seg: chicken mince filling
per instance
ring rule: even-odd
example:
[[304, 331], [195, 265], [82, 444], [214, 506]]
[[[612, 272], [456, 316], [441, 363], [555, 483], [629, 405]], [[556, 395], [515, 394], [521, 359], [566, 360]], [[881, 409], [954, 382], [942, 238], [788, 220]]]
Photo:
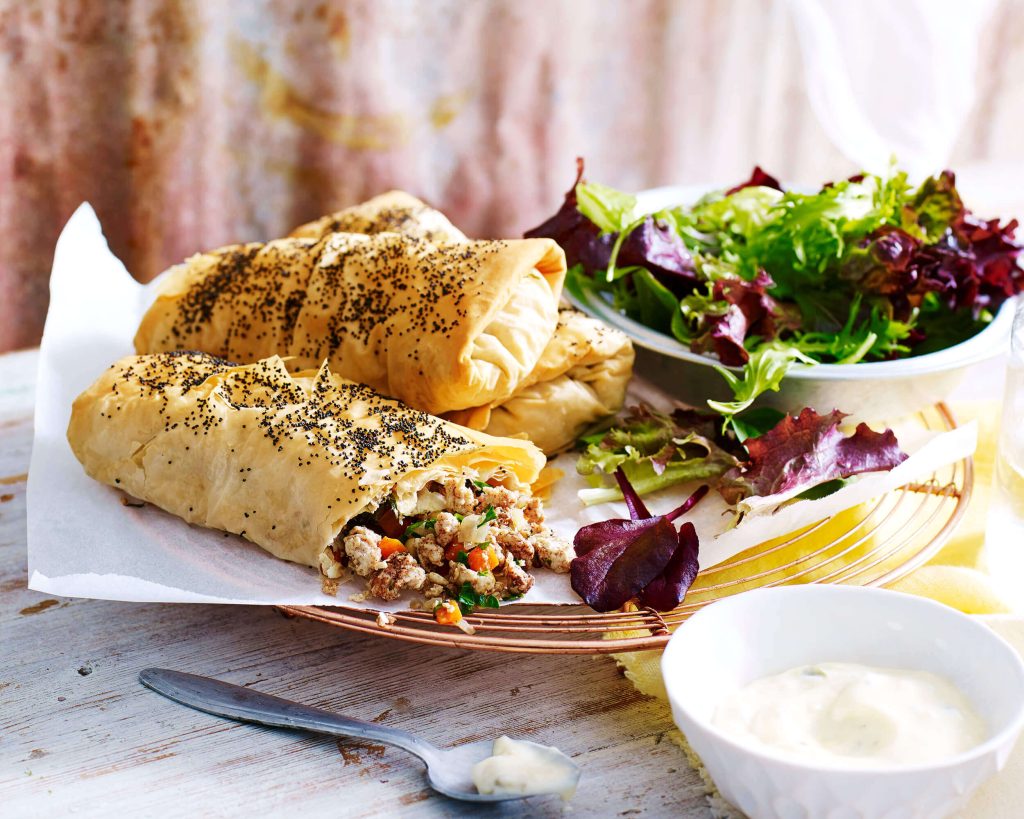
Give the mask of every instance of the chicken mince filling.
[[333, 594], [347, 571], [367, 579], [365, 596], [392, 602], [406, 589], [419, 590], [428, 601], [457, 600], [464, 605], [498, 606], [498, 601], [516, 599], [527, 593], [535, 583], [530, 569], [542, 566], [559, 573], [566, 573], [575, 554], [572, 545], [554, 535], [545, 524], [540, 501], [526, 492], [508, 488], [492, 478], [490, 482], [454, 477], [429, 484], [420, 492], [413, 515], [399, 516], [391, 499], [371, 514], [361, 514], [351, 521], [321, 557], [321, 572], [325, 591]]

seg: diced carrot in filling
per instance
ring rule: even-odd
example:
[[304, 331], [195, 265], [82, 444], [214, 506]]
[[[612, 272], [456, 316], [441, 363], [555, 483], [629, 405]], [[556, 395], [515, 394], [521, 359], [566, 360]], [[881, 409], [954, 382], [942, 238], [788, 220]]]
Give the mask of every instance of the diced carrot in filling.
[[407, 550], [405, 546], [401, 541], [391, 537], [382, 537], [379, 546], [383, 560], [385, 560], [393, 554], [400, 552], [406, 552]]
[[488, 546], [479, 546], [468, 553], [467, 558], [468, 565], [473, 571], [482, 572], [490, 571], [496, 568], [500, 562], [497, 554], [494, 549]]
[[465, 551], [465, 547], [460, 541], [454, 541], [445, 549], [445, 559], [451, 561], [457, 561], [459, 553]]
[[434, 616], [436, 621], [442, 625], [453, 625], [462, 620], [462, 614], [460, 608], [454, 601], [447, 600], [438, 604], [434, 610]]

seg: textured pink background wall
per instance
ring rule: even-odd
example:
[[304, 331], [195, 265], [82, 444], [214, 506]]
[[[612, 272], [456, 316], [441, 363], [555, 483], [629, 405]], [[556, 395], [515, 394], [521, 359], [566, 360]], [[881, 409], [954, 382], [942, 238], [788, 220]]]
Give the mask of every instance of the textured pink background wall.
[[[299, 222], [397, 185], [439, 204], [470, 235], [516, 235], [552, 211], [572, 177], [574, 156], [585, 155], [591, 178], [626, 187], [739, 179], [755, 161], [792, 180], [820, 181], [852, 170], [817, 126], [802, 89], [800, 57], [786, 6], [770, 0], [420, 0], [352, 0], [348, 2], [125, 0], [118, 2], [0, 0], [0, 350], [34, 344], [41, 332], [52, 247], [63, 222], [83, 199], [95, 205], [114, 250], [142, 281], [202, 247], [280, 235]], [[985, 37], [977, 117], [968, 127], [957, 150], [959, 161], [1018, 159], [1024, 54], [1024, 13], [1018, 0], [1002, 3]]]

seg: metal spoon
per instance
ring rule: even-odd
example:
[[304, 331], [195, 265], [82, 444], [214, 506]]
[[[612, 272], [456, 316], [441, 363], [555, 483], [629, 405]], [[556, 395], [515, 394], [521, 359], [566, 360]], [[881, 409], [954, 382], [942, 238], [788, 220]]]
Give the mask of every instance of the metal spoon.
[[438, 748], [408, 732], [374, 723], [364, 722], [214, 679], [160, 668], [146, 668], [139, 674], [140, 683], [177, 702], [220, 717], [274, 727], [301, 729], [323, 734], [373, 740], [395, 746], [414, 754], [427, 765], [427, 780], [433, 789], [454, 799], [478, 802], [497, 802], [525, 798], [519, 795], [478, 793], [471, 777], [472, 768], [478, 762], [492, 755], [492, 741], [484, 740], [446, 749]]

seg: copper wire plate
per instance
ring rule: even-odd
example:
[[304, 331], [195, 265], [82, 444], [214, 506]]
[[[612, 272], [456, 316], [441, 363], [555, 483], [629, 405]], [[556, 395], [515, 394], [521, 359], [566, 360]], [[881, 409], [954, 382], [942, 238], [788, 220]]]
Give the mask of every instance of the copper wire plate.
[[[965, 513], [973, 483], [973, 461], [968, 458], [936, 471], [928, 479], [901, 487], [860, 506], [821, 521], [784, 538], [756, 546], [702, 572], [682, 604], [667, 614], [646, 610], [598, 614], [584, 606], [540, 606], [516, 605], [466, 617], [476, 633], [466, 634], [456, 628], [437, 624], [430, 613], [412, 610], [394, 613], [389, 625], [378, 625], [376, 611], [340, 607], [280, 606], [283, 612], [351, 630], [429, 645], [508, 652], [572, 654], [597, 654], [659, 649], [666, 644], [672, 628], [707, 603], [753, 588], [794, 583], [837, 583], [884, 587], [925, 562], [943, 546]], [[957, 425], [947, 406], [938, 404], [918, 416], [926, 429], [949, 430]]]

